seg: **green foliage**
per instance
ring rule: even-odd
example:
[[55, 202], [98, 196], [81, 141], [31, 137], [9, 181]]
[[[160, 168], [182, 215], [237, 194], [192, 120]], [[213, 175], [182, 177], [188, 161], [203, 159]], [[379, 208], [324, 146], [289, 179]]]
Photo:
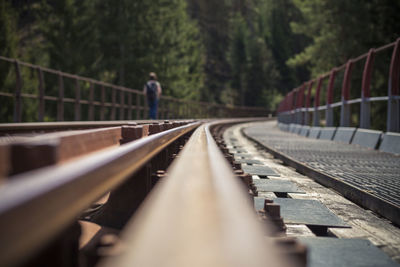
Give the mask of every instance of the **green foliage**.
[[295, 33], [292, 29], [290, 25], [292, 22], [301, 21], [303, 20], [303, 15], [298, 8], [294, 5], [293, 0], [282, 0], [278, 1], [272, 0], [266, 0], [264, 1], [260, 1], [260, 10], [263, 15], [260, 20], [263, 31], [263, 36], [265, 39], [271, 50], [273, 58], [276, 63], [277, 70], [280, 74], [276, 81], [278, 91], [284, 94], [296, 86], [302, 81], [306, 80], [310, 76], [305, 66], [289, 66], [286, 62], [287, 60], [303, 50], [310, 41], [303, 33]]
[[94, 0], [81, 1], [71, 0], [47, 1], [43, 0], [38, 10], [38, 21], [40, 32], [45, 41], [44, 52], [48, 55], [50, 67], [61, 71], [87, 76], [93, 76], [96, 72], [96, 64], [98, 61], [97, 31], [95, 21], [92, 19], [95, 17], [94, 8]]
[[190, 20], [186, 12], [186, 2], [182, 0], [167, 1], [163, 0], [141, 1], [133, 1], [121, 0], [117, 2], [108, 0], [102, 0], [97, 3], [96, 8], [98, 16], [99, 33], [109, 32], [109, 35], [105, 35], [100, 38], [101, 61], [102, 69], [106, 69], [110, 72], [115, 71], [117, 80], [113, 81], [126, 86], [141, 89], [147, 78], [149, 71], [157, 72], [165, 94], [188, 99], [197, 99], [203, 84], [203, 77], [201, 69], [202, 63], [202, 49], [196, 24]]
[[[389, 0], [354, 1], [336, 0], [157, 0], [140, 1], [136, 0], [60, 0], [56, 1], [44, 0], [0, 0], [0, 55], [17, 58], [43, 66], [141, 90], [150, 71], [156, 72], [163, 88], [163, 94], [189, 100], [199, 100], [230, 105], [263, 106], [274, 110], [282, 95], [310, 78], [327, 71], [368, 50], [395, 40], [400, 32], [400, 2]], [[372, 86], [374, 96], [384, 95], [387, 88], [387, 70], [390, 60], [390, 52], [381, 60], [376, 58]], [[0, 61], [0, 85], [3, 91], [13, 92], [15, 78], [14, 65]], [[22, 70], [23, 92], [37, 95], [38, 83], [37, 71]], [[45, 74], [45, 89], [47, 95], [58, 96], [58, 75]], [[27, 101], [23, 112], [24, 120], [36, 120], [37, 100]], [[12, 101], [6, 101], [7, 97], [2, 97], [1, 116], [2, 121], [11, 121], [13, 106]], [[362, 69], [354, 69], [352, 83], [352, 96], [358, 94]], [[54, 120], [56, 105], [46, 102], [46, 120]], [[65, 97], [74, 98], [74, 81], [65, 81]], [[87, 99], [90, 84], [81, 82], [82, 99]], [[83, 119], [87, 118], [87, 107], [83, 105]], [[73, 118], [72, 111], [66, 110], [66, 118]], [[99, 90], [95, 90], [95, 98], [99, 96]], [[110, 101], [111, 95], [108, 91], [106, 98]], [[378, 111], [383, 107], [372, 107]]]
[[[15, 12], [10, 5], [7, 0], [0, 0], [0, 55], [12, 58], [16, 56], [17, 38], [16, 29]], [[0, 90], [4, 92], [12, 92], [12, 83], [13, 79], [11, 71], [13, 66], [10, 62], [0, 61]], [[13, 106], [11, 102], [7, 100], [4, 96], [0, 98], [1, 103], [0, 108], [0, 122], [12, 121], [12, 112]]]
[[204, 53], [203, 57], [205, 61], [202, 67], [205, 74], [205, 86], [201, 93], [201, 99], [205, 101], [221, 103], [221, 95], [228, 87], [230, 76], [230, 67], [228, 62], [227, 55], [230, 45], [230, 21], [232, 4], [230, 0], [221, 0], [217, 1], [211, 0], [188, 0], [189, 6], [189, 12], [193, 18], [197, 20], [201, 33], [201, 37], [204, 47]]
[[369, 48], [376, 47], [386, 44], [395, 40], [400, 32], [400, 22], [397, 17], [400, 11], [400, 2], [385, 0], [384, 1], [376, 0], [366, 2], [361, 0], [348, 1], [344, 0], [293, 0], [294, 4], [301, 10], [304, 20], [292, 23], [291, 25], [294, 32], [308, 36], [312, 41], [305, 49], [290, 59], [287, 63], [291, 66], [300, 66], [309, 64], [313, 77], [329, 70], [334, 67], [341, 65], [348, 60], [368, 51]]

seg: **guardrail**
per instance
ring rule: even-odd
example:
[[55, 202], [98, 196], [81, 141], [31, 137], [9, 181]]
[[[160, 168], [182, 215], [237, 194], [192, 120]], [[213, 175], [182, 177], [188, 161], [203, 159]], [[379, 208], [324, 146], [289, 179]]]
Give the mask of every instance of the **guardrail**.
[[[5, 64], [10, 64], [8, 73], [4, 74], [5, 79], [0, 86], [0, 99], [3, 104], [9, 101], [1, 110], [2, 122], [15, 122], [34, 121], [41, 122], [45, 121], [118, 120], [144, 119], [148, 117], [148, 108], [144, 93], [141, 91], [96, 80], [51, 69], [9, 58], [0, 56], [0, 60]], [[158, 119], [203, 118], [230, 117], [246, 117], [265, 116], [269, 113], [265, 108], [257, 107], [245, 107], [231, 106], [195, 101], [184, 100], [162, 95], [159, 104]], [[29, 115], [23, 110], [29, 110]], [[32, 113], [38, 114], [32, 118]], [[6, 116], [11, 119], [5, 120]]]
[[[400, 132], [400, 103], [399, 88], [400, 84], [399, 80], [400, 74], [400, 38], [394, 42], [378, 48], [372, 48], [369, 52], [351, 60], [341, 66], [333, 68], [330, 72], [321, 75], [317, 78], [303, 83], [301, 86], [294, 89], [288, 93], [280, 104], [277, 111], [279, 121], [285, 123], [293, 123], [307, 125], [319, 126], [323, 124], [326, 126], [354, 126], [367, 129], [371, 128], [371, 103], [375, 103], [385, 101], [387, 104], [386, 132]], [[373, 78], [374, 67], [374, 62], [380, 54], [383, 61], [384, 54], [392, 49], [388, 78], [387, 82], [388, 92], [386, 96], [372, 96], [371, 85]], [[354, 77], [355, 67], [361, 64], [364, 60], [364, 65], [362, 71], [361, 86], [355, 89], [359, 89], [358, 98], [356, 92], [351, 90], [354, 80], [358, 80]], [[340, 100], [334, 103], [335, 91], [335, 87], [341, 88]], [[359, 114], [351, 113], [351, 105], [358, 104]], [[338, 82], [337, 76], [342, 76], [341, 87], [336, 85]], [[321, 105], [321, 95], [325, 94], [325, 104]], [[323, 121], [321, 118], [321, 112], [325, 111], [325, 116]], [[377, 118], [381, 118], [381, 113], [372, 115]], [[361, 75], [361, 67], [357, 70]], [[326, 91], [322, 90], [326, 87]], [[340, 106], [340, 114], [338, 109]]]

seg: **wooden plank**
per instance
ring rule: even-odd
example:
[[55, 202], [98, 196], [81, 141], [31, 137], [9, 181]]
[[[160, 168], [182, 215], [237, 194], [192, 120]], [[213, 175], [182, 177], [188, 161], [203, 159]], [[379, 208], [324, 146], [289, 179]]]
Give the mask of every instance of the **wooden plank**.
[[10, 148], [8, 145], [0, 144], [0, 183], [3, 178], [7, 176], [9, 176], [8, 175], [10, 168]]

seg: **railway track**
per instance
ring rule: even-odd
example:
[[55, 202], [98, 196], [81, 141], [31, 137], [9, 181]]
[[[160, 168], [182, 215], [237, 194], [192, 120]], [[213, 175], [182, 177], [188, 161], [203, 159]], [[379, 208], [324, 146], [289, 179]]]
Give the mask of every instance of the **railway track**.
[[276, 234], [272, 221], [266, 218], [261, 225], [251, 206], [252, 191], [244, 185], [251, 185], [251, 179], [242, 172], [229, 154], [223, 154], [215, 141], [225, 150], [221, 136], [225, 127], [245, 120], [210, 121], [181, 121], [88, 123], [23, 124], [0, 129], [3, 136], [0, 140], [1, 161], [0, 212], [0, 262], [2, 266], [203, 266], [266, 266], [304, 266], [304, 247], [292, 240], [271, 238]]
[[[281, 216], [281, 207], [275, 196], [288, 198], [287, 193], [277, 193], [272, 197], [264, 192], [260, 183], [262, 175], [251, 175], [251, 168], [258, 164], [256, 159], [247, 159], [241, 156], [245, 149], [240, 141], [239, 124], [262, 119], [229, 119], [231, 120], [131, 121], [18, 124], [0, 126], [0, 246], [0, 266], [77, 266], [81, 267], [106, 266], [312, 266], [307, 258], [307, 247], [293, 237], [298, 229], [284, 221]], [[306, 231], [303, 226], [303, 235], [313, 232], [326, 237], [328, 228], [315, 226]]]

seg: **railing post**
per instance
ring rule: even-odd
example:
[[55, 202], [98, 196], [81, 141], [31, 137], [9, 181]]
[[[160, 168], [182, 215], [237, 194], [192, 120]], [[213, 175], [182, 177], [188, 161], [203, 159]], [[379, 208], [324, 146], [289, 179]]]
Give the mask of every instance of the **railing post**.
[[115, 120], [116, 114], [116, 88], [114, 87], [112, 87], [112, 103], [111, 116], [111, 120]]
[[334, 83], [337, 71], [336, 68], [333, 68], [330, 74], [329, 82], [327, 90], [326, 109], [326, 126], [329, 127], [333, 127], [334, 125], [333, 110], [331, 106], [332, 102], [333, 104]]
[[287, 93], [284, 100], [284, 110], [285, 114], [283, 118], [284, 118], [284, 122], [286, 123], [290, 123], [290, 118], [289, 113], [290, 115], [289, 103], [290, 93]]
[[94, 85], [91, 81], [89, 89], [89, 114], [88, 116], [90, 121], [94, 121]]
[[400, 110], [399, 87], [400, 83], [399, 79], [400, 67], [400, 38], [398, 38], [395, 45], [392, 56], [390, 68], [389, 79], [388, 86], [389, 84], [388, 93], [388, 101], [387, 128], [387, 132], [400, 132]]
[[294, 90], [295, 94], [294, 105], [294, 121], [296, 124], [300, 124], [301, 117], [300, 104], [301, 87], [299, 87]]
[[294, 101], [295, 93], [295, 89], [291, 91], [289, 99], [290, 99], [289, 105], [290, 111], [290, 123], [295, 123], [295, 105]]
[[22, 88], [22, 80], [21, 76], [20, 67], [18, 60], [15, 60], [14, 64], [15, 68], [16, 79], [15, 96], [14, 111], [13, 118], [14, 122], [21, 122], [22, 114], [21, 92]]
[[59, 85], [59, 94], [57, 106], [57, 121], [63, 121], [64, 119], [64, 85], [63, 78], [61, 72], [58, 73]]
[[139, 120], [141, 116], [140, 115], [141, 111], [140, 100], [140, 96], [137, 92], [136, 94], [136, 103], [135, 107], [136, 111], [136, 119]]
[[120, 114], [119, 118], [120, 120], [124, 120], [124, 111], [125, 99], [125, 95], [124, 90], [120, 90]]
[[310, 112], [307, 110], [310, 108], [311, 104], [311, 99], [312, 87], [314, 83], [313, 79], [312, 81], [309, 82], [307, 91], [306, 106], [305, 119], [305, 125], [310, 125], [311, 120], [310, 116]]
[[128, 92], [128, 118], [126, 119], [131, 120], [132, 120], [132, 92]]
[[314, 105], [313, 122], [313, 126], [320, 126], [319, 117], [319, 113], [318, 109], [320, 101], [320, 92], [322, 85], [323, 80], [324, 76], [323, 78], [322, 76], [318, 78], [318, 82], [317, 85], [315, 98]]
[[81, 93], [79, 81], [78, 79], [75, 79], [75, 117], [75, 121], [80, 121], [81, 119], [81, 102], [80, 104], [81, 98]]
[[38, 117], [38, 121], [41, 122], [44, 120], [45, 106], [45, 102], [44, 98], [45, 92], [45, 87], [43, 73], [41, 67], [37, 68], [38, 73], [39, 87], [38, 101], [39, 101]]
[[360, 115], [360, 123], [359, 127], [362, 128], [369, 129], [370, 127], [370, 104], [369, 100], [370, 96], [370, 85], [373, 66], [374, 59], [375, 55], [375, 51], [374, 49], [370, 49], [366, 61], [364, 68], [362, 82], [361, 100]]
[[346, 65], [345, 73], [344, 75], [342, 87], [342, 100], [341, 109], [340, 126], [343, 127], [349, 127], [350, 125], [350, 119], [351, 115], [350, 106], [347, 102], [349, 100], [350, 96], [351, 75], [353, 66], [353, 61], [349, 60]]
[[305, 112], [302, 111], [302, 110], [304, 106], [304, 94], [306, 86], [305, 82], [299, 89], [298, 94], [299, 94], [297, 98], [298, 100], [298, 106], [297, 104], [298, 112], [298, 119], [297, 123], [303, 125], [304, 123]]
[[105, 120], [105, 104], [106, 98], [105, 89], [104, 85], [101, 85], [101, 100], [100, 115], [100, 119], [101, 121]]

